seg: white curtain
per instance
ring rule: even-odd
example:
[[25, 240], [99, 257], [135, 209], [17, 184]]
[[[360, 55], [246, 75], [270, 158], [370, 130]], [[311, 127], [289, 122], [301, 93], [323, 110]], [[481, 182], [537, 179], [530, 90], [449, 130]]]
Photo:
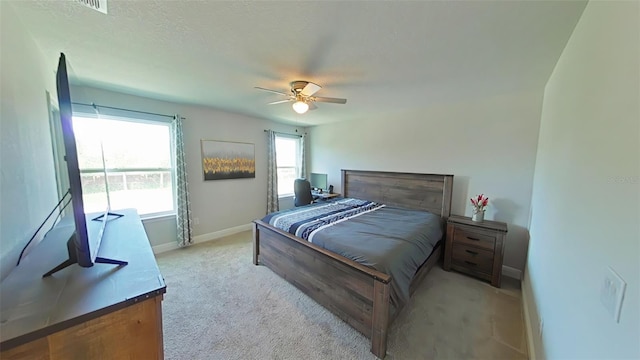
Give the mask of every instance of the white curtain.
[[302, 134], [300, 138], [299, 145], [300, 149], [299, 150], [300, 157], [299, 162], [300, 162], [299, 166], [299, 170], [300, 172], [298, 175], [299, 178], [308, 178], [307, 176], [306, 163], [306, 154], [305, 147], [306, 135]]
[[188, 187], [187, 174], [184, 147], [182, 119], [179, 115], [175, 115], [171, 125], [173, 147], [175, 154], [175, 171], [176, 197], [177, 207], [176, 211], [177, 229], [177, 242], [180, 247], [191, 245], [193, 242], [193, 234], [189, 194]]
[[278, 191], [277, 170], [276, 143], [276, 134], [273, 130], [268, 130], [267, 151], [267, 189], [267, 214], [274, 212], [279, 210]]

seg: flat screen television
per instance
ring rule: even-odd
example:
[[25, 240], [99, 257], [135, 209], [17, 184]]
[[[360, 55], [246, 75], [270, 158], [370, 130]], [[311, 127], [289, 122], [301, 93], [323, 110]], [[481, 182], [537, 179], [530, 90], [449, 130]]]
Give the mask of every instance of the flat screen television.
[[[90, 267], [97, 263], [103, 263], [119, 265], [127, 265], [126, 261], [103, 258], [97, 256], [98, 252], [107, 223], [112, 216], [119, 217], [123, 215], [111, 213], [108, 204], [103, 214], [88, 220], [84, 210], [82, 188], [75, 135], [73, 129], [71, 96], [68, 77], [66, 58], [62, 52], [59, 59], [56, 77], [57, 93], [59, 110], [65, 153], [65, 159], [69, 182], [69, 192], [71, 196], [72, 213], [75, 229], [73, 234], [67, 243], [68, 254], [69, 258], [42, 276], [46, 277], [75, 263], [82, 267]], [[87, 221], [100, 221], [99, 232], [90, 232]]]
[[325, 191], [328, 189], [327, 178], [327, 174], [315, 173], [310, 173], [310, 184], [313, 189]]

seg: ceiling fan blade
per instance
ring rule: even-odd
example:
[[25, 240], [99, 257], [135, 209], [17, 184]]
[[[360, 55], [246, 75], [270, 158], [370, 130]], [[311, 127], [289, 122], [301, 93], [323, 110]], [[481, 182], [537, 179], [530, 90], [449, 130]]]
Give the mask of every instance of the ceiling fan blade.
[[321, 86], [318, 85], [310, 82], [302, 89], [301, 94], [305, 96], [310, 96], [314, 94], [321, 89]]
[[290, 96], [292, 94], [289, 94], [282, 92], [269, 89], [259, 87], [255, 87], [253, 88], [257, 89], [274, 93], [286, 96]]
[[308, 109], [309, 111], [314, 110], [318, 108], [313, 102], [309, 102], [308, 105], [309, 103], [309, 109]]
[[320, 97], [313, 97], [313, 101], [323, 102], [341, 104], [346, 104], [347, 100], [345, 99], [338, 98]]
[[292, 99], [286, 99], [288, 100], [284, 100], [276, 101], [268, 103], [268, 105], [278, 104], [292, 101]]

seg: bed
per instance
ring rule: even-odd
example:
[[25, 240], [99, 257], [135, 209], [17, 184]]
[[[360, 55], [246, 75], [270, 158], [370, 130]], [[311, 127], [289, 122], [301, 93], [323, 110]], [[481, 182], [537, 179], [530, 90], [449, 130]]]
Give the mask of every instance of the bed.
[[[405, 302], [392, 301], [395, 286], [390, 275], [333, 252], [257, 219], [254, 223], [253, 260], [255, 265], [262, 264], [295, 286], [360, 332], [371, 339], [371, 352], [382, 359], [386, 354], [386, 339], [389, 326], [402, 308]], [[342, 170], [342, 190], [344, 198], [364, 199], [393, 208], [424, 210], [436, 215], [442, 223], [450, 214], [451, 197], [453, 181], [453, 175], [444, 175], [348, 170]], [[442, 253], [442, 241], [439, 241], [411, 278], [408, 291], [410, 296], [427, 273], [438, 261]], [[444, 238], [444, 226], [442, 232]]]

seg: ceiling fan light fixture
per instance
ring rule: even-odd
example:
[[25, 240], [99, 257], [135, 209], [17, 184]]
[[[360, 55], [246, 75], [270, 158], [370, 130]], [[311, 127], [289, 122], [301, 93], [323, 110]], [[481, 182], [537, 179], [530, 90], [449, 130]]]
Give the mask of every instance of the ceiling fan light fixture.
[[299, 100], [295, 102], [294, 102], [292, 106], [295, 112], [296, 112], [299, 114], [303, 114], [307, 112], [309, 108], [309, 106], [306, 102]]
[[319, 97], [314, 94], [321, 89], [321, 86], [307, 81], [299, 81], [294, 81], [290, 83], [290, 93], [259, 87], [254, 87], [257, 89], [285, 96], [286, 99], [268, 103], [269, 105], [293, 102], [292, 107], [295, 112], [299, 114], [304, 114], [308, 111], [317, 109], [316, 102], [340, 104], [346, 104], [347, 100], [341, 98]]

